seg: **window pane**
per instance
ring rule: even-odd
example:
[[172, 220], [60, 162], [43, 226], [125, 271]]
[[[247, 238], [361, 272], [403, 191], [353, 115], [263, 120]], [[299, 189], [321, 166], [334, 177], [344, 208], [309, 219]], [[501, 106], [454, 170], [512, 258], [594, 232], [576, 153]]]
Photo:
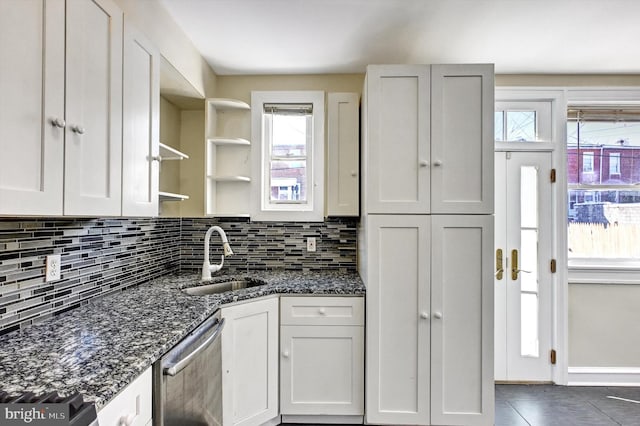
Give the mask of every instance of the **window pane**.
[[307, 184], [306, 180], [307, 172], [306, 161], [272, 161], [270, 175], [271, 201], [304, 203], [307, 199]]
[[520, 142], [525, 141], [536, 141], [537, 138], [536, 133], [536, 111], [506, 111], [507, 129], [507, 133], [506, 137], [508, 141], [516, 141]]
[[307, 152], [307, 140], [309, 129], [307, 128], [309, 115], [295, 115], [274, 113], [272, 121], [272, 156], [280, 157], [295, 156], [306, 156]]
[[610, 190], [578, 190], [574, 189], [569, 191], [569, 224], [568, 235], [569, 257], [578, 258], [640, 258], [640, 191], [618, 189]]
[[502, 111], [496, 111], [494, 114], [494, 123], [495, 141], [503, 141], [505, 140], [504, 135], [504, 112]]

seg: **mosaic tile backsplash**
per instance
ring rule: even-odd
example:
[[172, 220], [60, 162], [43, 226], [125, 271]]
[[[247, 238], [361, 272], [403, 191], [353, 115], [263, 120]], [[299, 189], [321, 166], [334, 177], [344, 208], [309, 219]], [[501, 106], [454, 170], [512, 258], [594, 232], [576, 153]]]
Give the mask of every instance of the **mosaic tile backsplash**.
[[[68, 218], [0, 218], [0, 334], [4, 334], [75, 308], [94, 298], [118, 291], [178, 270], [197, 271], [201, 268], [203, 257], [203, 237], [209, 226], [219, 225], [226, 231], [235, 256], [225, 258], [224, 271], [234, 272], [254, 270], [296, 270], [307, 271], [331, 269], [352, 271], [356, 269], [356, 232], [357, 222], [353, 219], [330, 219], [323, 223], [273, 223], [251, 222], [247, 219], [163, 218], [106, 218], [90, 219]], [[45, 258], [51, 254], [61, 254], [61, 280], [45, 283]], [[212, 263], [219, 263], [221, 247], [218, 235], [213, 234], [210, 251]], [[317, 237], [317, 252], [306, 252], [306, 237]]]
[[[211, 225], [218, 225], [225, 231], [234, 255], [224, 259], [223, 270], [238, 272], [254, 270], [271, 270], [275, 269], [309, 271], [329, 269], [347, 271], [356, 271], [356, 234], [357, 224], [356, 219], [341, 218], [331, 219], [319, 223], [279, 222], [252, 222], [248, 219], [230, 218], [213, 219], [201, 218], [182, 218], [181, 263], [181, 270], [201, 270], [204, 253], [203, 237], [206, 231]], [[210, 263], [220, 263], [222, 248], [219, 236], [215, 233], [211, 237], [210, 250]], [[307, 252], [306, 237], [315, 237], [317, 246], [316, 252]]]

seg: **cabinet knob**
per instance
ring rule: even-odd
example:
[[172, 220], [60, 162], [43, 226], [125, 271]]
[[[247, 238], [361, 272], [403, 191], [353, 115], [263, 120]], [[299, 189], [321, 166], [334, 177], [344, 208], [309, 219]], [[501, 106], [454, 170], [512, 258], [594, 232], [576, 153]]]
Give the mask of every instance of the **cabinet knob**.
[[419, 166], [423, 168], [427, 167], [429, 166], [429, 162], [425, 160], [421, 160], [420, 162], [419, 160]]
[[285, 358], [289, 358], [290, 354], [289, 355], [289, 351], [284, 351], [282, 354], [283, 357]]
[[429, 318], [429, 314], [426, 312], [424, 311], [420, 313], [420, 318], [424, 319], [428, 319]]
[[320, 315], [325, 315], [326, 313], [326, 312], [325, 308], [320, 308], [318, 311]]
[[434, 312], [433, 316], [437, 319], [441, 319], [443, 316], [441, 312]]
[[66, 125], [65, 120], [58, 118], [54, 118], [52, 119], [51, 120], [51, 124], [55, 127], [60, 128], [64, 128]]
[[85, 129], [81, 126], [77, 125], [73, 125], [71, 128], [72, 131], [77, 134], [81, 135], [85, 133]]
[[440, 160], [435, 160], [433, 164], [437, 167], [442, 166], [442, 161]]
[[151, 159], [153, 161], [161, 162], [162, 161], [162, 157], [158, 155], [156, 156], [152, 156]]
[[352, 170], [350, 174], [352, 177], [356, 177], [357, 176], [357, 172], [354, 170]]

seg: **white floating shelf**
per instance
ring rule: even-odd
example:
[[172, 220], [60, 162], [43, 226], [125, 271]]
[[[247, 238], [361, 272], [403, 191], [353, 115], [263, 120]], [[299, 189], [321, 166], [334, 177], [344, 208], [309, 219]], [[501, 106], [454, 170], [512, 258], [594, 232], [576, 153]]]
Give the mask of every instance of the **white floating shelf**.
[[163, 160], [179, 160], [188, 159], [189, 157], [188, 155], [165, 144], [159, 142], [160, 151], [160, 155]]
[[250, 106], [245, 102], [233, 99], [221, 98], [207, 98], [207, 103], [217, 109], [231, 109], [250, 110]]
[[159, 192], [159, 200], [162, 201], [183, 201], [189, 199], [189, 196], [181, 194], [170, 193], [168, 192], [161, 192], [163, 191]]
[[252, 178], [245, 176], [208, 176], [211, 178], [215, 181], [218, 182], [250, 182]]
[[216, 145], [237, 145], [248, 146], [250, 145], [250, 141], [246, 139], [240, 138], [229, 138], [219, 137], [216, 137], [212, 138], [208, 138], [207, 141]]

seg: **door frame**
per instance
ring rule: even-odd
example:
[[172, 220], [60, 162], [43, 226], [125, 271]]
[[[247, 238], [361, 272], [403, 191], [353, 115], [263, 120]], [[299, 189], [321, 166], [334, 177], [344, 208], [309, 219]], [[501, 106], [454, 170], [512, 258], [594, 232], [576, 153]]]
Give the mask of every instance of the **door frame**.
[[552, 366], [552, 379], [555, 384], [562, 385], [567, 385], [568, 381], [568, 282], [566, 242], [567, 226], [567, 214], [566, 167], [566, 109], [567, 103], [565, 90], [557, 88], [515, 87], [495, 87], [495, 102], [528, 101], [546, 101], [551, 103], [551, 141], [545, 142], [517, 143], [499, 142], [495, 143], [495, 151], [542, 151], [551, 152], [552, 167], [557, 170], [556, 181], [551, 190], [552, 200], [552, 221], [551, 228], [552, 250], [551, 257], [556, 259], [557, 271], [552, 277], [552, 318], [551, 341], [552, 347], [557, 353], [556, 364]]

